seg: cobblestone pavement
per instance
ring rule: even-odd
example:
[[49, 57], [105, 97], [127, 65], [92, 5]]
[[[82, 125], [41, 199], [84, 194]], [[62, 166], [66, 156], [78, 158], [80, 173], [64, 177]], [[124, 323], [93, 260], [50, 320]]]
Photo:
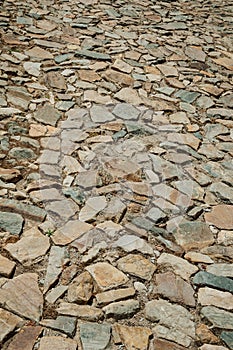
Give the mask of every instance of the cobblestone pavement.
[[222, 350], [233, 349], [233, 186], [233, 100], [232, 1], [104, 0], [26, 0], [7, 0], [0, 3], [0, 156], [1, 160], [0, 175], [0, 346], [2, 350], [105, 350]]

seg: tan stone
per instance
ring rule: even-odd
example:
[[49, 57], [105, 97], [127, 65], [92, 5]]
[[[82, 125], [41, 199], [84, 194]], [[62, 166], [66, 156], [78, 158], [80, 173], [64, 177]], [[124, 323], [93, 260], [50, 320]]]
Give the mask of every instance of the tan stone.
[[109, 303], [123, 299], [135, 295], [135, 289], [130, 287], [128, 288], [124, 288], [113, 290], [108, 291], [100, 293], [99, 293], [95, 295], [97, 302], [98, 305], [105, 305]]
[[38, 337], [42, 331], [42, 327], [38, 326], [24, 326], [12, 339], [12, 340], [8, 346], [7, 350], [32, 350], [35, 343]]
[[131, 72], [133, 69], [133, 67], [122, 60], [120, 59], [116, 59], [116, 60], [113, 65], [113, 69], [114, 68], [117, 70], [121, 71], [125, 73], [131, 73]]
[[128, 281], [128, 277], [122, 272], [118, 270], [118, 269], [106, 262], [100, 262], [96, 263], [85, 268], [91, 275], [97, 284], [100, 289], [104, 291], [124, 284]]
[[174, 76], [178, 76], [178, 70], [174, 66], [166, 64], [160, 64], [156, 66], [158, 67], [157, 68], [167, 77]]
[[45, 135], [47, 130], [46, 126], [45, 126], [38, 124], [30, 124], [29, 135], [29, 136], [34, 137], [38, 137], [43, 136]]
[[25, 51], [25, 54], [32, 58], [35, 58], [40, 60], [49, 59], [53, 59], [53, 55], [49, 52], [40, 47], [35, 46], [29, 50]]
[[25, 263], [30, 264], [34, 260], [39, 257], [45, 255], [48, 250], [50, 246], [49, 238], [40, 233], [37, 227], [34, 227], [29, 230], [25, 231], [22, 235], [20, 240], [15, 243], [10, 243], [6, 245], [5, 249], [16, 259], [21, 263]]
[[203, 51], [201, 47], [197, 46], [187, 46], [185, 50], [185, 54], [193, 60], [199, 61], [201, 62], [205, 62], [206, 56], [205, 52]]
[[[21, 318], [1, 308], [0, 309], [0, 342], [1, 342], [18, 326], [21, 324], [22, 320]], [[1, 295], [0, 297], [1, 299]]]
[[14, 270], [16, 265], [15, 262], [12, 261], [8, 259], [1, 255], [0, 256], [0, 275], [6, 277], [10, 277]]
[[191, 133], [187, 134], [182, 134], [170, 133], [168, 136], [167, 140], [171, 142], [174, 142], [180, 144], [185, 144], [191, 147], [196, 150], [197, 150], [200, 144], [200, 140], [192, 134]]
[[194, 290], [193, 289], [191, 285], [178, 276], [177, 276], [171, 272], [167, 272], [167, 273], [156, 274], [155, 277], [156, 283], [156, 287], [154, 288], [154, 292], [160, 294], [164, 297], [169, 299], [172, 301], [191, 306], [195, 306]]
[[0, 168], [0, 179], [4, 180], [5, 181], [10, 181], [15, 180], [19, 178], [21, 173], [20, 172], [19, 170], [15, 169], [10, 169]]
[[107, 104], [112, 102], [111, 97], [108, 95], [101, 95], [97, 92], [94, 90], [86, 90], [84, 93], [84, 101], [88, 101], [97, 103], [102, 104]]
[[213, 60], [216, 64], [220, 65], [230, 70], [233, 70], [233, 59], [225, 57], [221, 57], [223, 58], [213, 59]]
[[86, 201], [85, 205], [81, 210], [79, 214], [79, 220], [83, 222], [92, 220], [95, 216], [107, 206], [107, 202], [105, 197], [103, 196], [97, 196], [99, 197], [94, 197], [90, 198]]
[[205, 214], [205, 218], [206, 222], [215, 226], [218, 228], [223, 229], [229, 230], [233, 229], [233, 205], [220, 204], [213, 207], [211, 212], [209, 212]]
[[100, 75], [93, 71], [89, 70], [80, 70], [78, 71], [79, 75], [79, 78], [82, 80], [90, 82], [94, 82], [99, 80], [101, 79]]
[[195, 263], [199, 262], [208, 264], [212, 264], [214, 261], [207, 255], [200, 253], [191, 251], [187, 253], [186, 253], [184, 257], [185, 259]]
[[84, 320], [91, 321], [96, 321], [102, 318], [103, 314], [102, 310], [92, 306], [86, 305], [78, 305], [74, 303], [68, 303], [64, 302], [60, 304], [60, 305], [56, 310], [59, 314], [71, 316], [75, 316]]
[[68, 292], [67, 299], [70, 302], [88, 302], [92, 295], [93, 289], [93, 282], [92, 278], [89, 273], [86, 271], [82, 273], [72, 281], [68, 288]]
[[47, 350], [51, 349], [62, 350], [75, 350], [77, 349], [77, 345], [76, 341], [72, 339], [66, 338], [59, 336], [46, 336], [42, 338], [41, 337], [40, 343], [39, 350]]
[[224, 292], [214, 289], [206, 287], [202, 288], [200, 288], [198, 292], [198, 302], [202, 305], [212, 305], [221, 308], [229, 310], [233, 310], [233, 295], [229, 292]]
[[78, 220], [74, 220], [72, 221], [68, 221], [65, 225], [60, 228], [52, 235], [52, 239], [55, 244], [62, 245], [66, 245], [78, 238], [86, 232], [92, 229], [94, 227], [93, 226], [84, 222]]
[[218, 337], [214, 335], [210, 329], [209, 329], [207, 325], [203, 324], [198, 324], [196, 328], [196, 334], [198, 338], [203, 342], [201, 343], [218, 343], [219, 341]]
[[147, 259], [140, 255], [134, 254], [130, 254], [118, 260], [117, 265], [119, 269], [134, 276], [147, 280], [151, 279], [155, 270], [156, 270], [156, 266]]
[[122, 89], [114, 95], [114, 97], [122, 101], [133, 104], [135, 106], [142, 104], [143, 102], [141, 98], [142, 97], [139, 97], [137, 90], [135, 90], [132, 88], [127, 87]]
[[39, 288], [38, 283], [38, 275], [34, 273], [24, 273], [10, 280], [4, 284], [0, 290], [0, 304], [4, 305], [8, 309], [14, 312], [25, 317], [38, 322], [42, 314], [43, 300], [43, 296]]
[[186, 350], [187, 348], [172, 342], [170, 342], [166, 340], [155, 338], [154, 339], [153, 343], [154, 347], [154, 350]]
[[195, 266], [191, 264], [185, 260], [179, 257], [166, 253], [162, 253], [158, 259], [157, 258], [157, 262], [158, 266], [166, 266], [172, 268], [173, 271], [178, 275], [185, 280], [189, 281], [190, 276], [196, 272], [198, 271], [198, 267]]
[[201, 350], [228, 350], [228, 348], [221, 346], [215, 345], [205, 344], [201, 346], [200, 349]]
[[105, 72], [104, 77], [108, 80], [112, 82], [121, 84], [122, 85], [126, 85], [130, 86], [133, 85], [134, 79], [128, 74], [123, 73], [110, 69]]
[[141, 170], [140, 166], [136, 163], [130, 160], [117, 159], [113, 159], [105, 163], [105, 167], [107, 172], [110, 173], [111, 176], [121, 178], [128, 179], [133, 176], [136, 176], [141, 174]]
[[125, 346], [126, 350], [148, 350], [149, 338], [152, 334], [151, 330], [149, 328], [143, 327], [131, 327], [123, 325], [117, 324], [114, 325], [114, 330], [118, 335], [120, 339], [122, 344]]
[[59, 89], [64, 90], [66, 89], [66, 85], [64, 77], [58, 72], [52, 72], [54, 71], [47, 73], [47, 79], [48, 83], [52, 88], [56, 88]]

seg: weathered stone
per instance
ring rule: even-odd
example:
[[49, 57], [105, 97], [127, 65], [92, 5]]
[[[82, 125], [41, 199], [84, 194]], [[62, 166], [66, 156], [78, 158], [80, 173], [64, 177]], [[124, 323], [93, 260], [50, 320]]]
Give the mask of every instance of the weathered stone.
[[114, 120], [115, 118], [113, 114], [107, 110], [108, 109], [102, 106], [94, 105], [90, 110], [90, 116], [93, 122], [98, 123], [105, 123]]
[[211, 264], [209, 267], [208, 265], [206, 271], [214, 275], [226, 277], [230, 277], [233, 278], [233, 264], [221, 263], [217, 263], [215, 264]]
[[142, 279], [149, 280], [151, 279], [156, 268], [156, 266], [147, 259], [140, 255], [132, 254], [130, 254], [118, 260], [117, 265], [119, 269], [134, 276], [138, 277]]
[[233, 293], [233, 282], [230, 278], [219, 276], [217, 276], [211, 273], [204, 271], [199, 271], [194, 277], [193, 279], [193, 283], [197, 285], [212, 287], [217, 288], [221, 290], [228, 291], [232, 293]]
[[81, 210], [79, 214], [79, 220], [82, 221], [89, 221], [93, 219], [94, 219], [95, 216], [107, 206], [107, 202], [105, 197], [104, 196], [100, 196], [98, 197], [94, 197], [90, 198], [86, 201], [85, 205]]
[[172, 255], [173, 254], [162, 253], [160, 257], [157, 260], [158, 267], [159, 266], [166, 266], [171, 267], [175, 274], [179, 275], [179, 276], [185, 280], [189, 281], [190, 276], [199, 270], [198, 269], [198, 268], [185, 260], [179, 257]]
[[220, 337], [228, 347], [232, 350], [233, 348], [233, 332], [231, 331], [232, 332], [228, 331], [223, 331], [220, 336]]
[[23, 321], [21, 318], [1, 308], [0, 309], [0, 330], [1, 328], [0, 337], [0, 342], [2, 342], [8, 335], [9, 334], [15, 330], [15, 328], [19, 326]]
[[7, 98], [8, 102], [12, 103], [15, 107], [20, 109], [27, 110], [32, 97], [25, 88], [17, 87], [9, 87], [7, 93]]
[[53, 55], [48, 51], [47, 51], [40, 47], [36, 46], [34, 46], [34, 47], [26, 51], [25, 50], [25, 54], [29, 56], [30, 58], [34, 59], [34, 58], [39, 60], [52, 59], [53, 59]]
[[228, 203], [232, 203], [233, 205], [233, 191], [232, 187], [229, 186], [221, 182], [217, 183], [210, 184], [209, 191], [213, 193], [219, 198], [225, 200], [227, 200]]
[[41, 63], [33, 62], [25, 62], [23, 65], [24, 69], [27, 73], [36, 77], [38, 77], [40, 75], [40, 71]]
[[187, 46], [185, 50], [185, 54], [193, 60], [199, 61], [201, 62], [205, 62], [206, 56], [205, 52], [203, 51], [201, 47], [195, 46]]
[[93, 288], [93, 282], [92, 278], [89, 273], [85, 271], [85, 272], [82, 273], [72, 281], [68, 288], [68, 292], [67, 299], [70, 302], [74, 302], [87, 303], [91, 297], [92, 296]]
[[60, 285], [54, 288], [49, 292], [47, 294], [45, 298], [48, 303], [53, 304], [67, 291], [68, 287], [69, 286]]
[[159, 324], [153, 328], [153, 331], [158, 338], [162, 337], [168, 340], [172, 340], [176, 342], [181, 345], [188, 347], [193, 339], [195, 339], [195, 325], [191, 318], [193, 318], [190, 312], [189, 312], [183, 307], [178, 305], [172, 304], [165, 300], [160, 299], [158, 300], [154, 300], [147, 302], [145, 309], [145, 315], [147, 319], [153, 322], [159, 322]]
[[97, 284], [100, 289], [104, 291], [124, 284], [128, 281], [128, 277], [122, 272], [118, 270], [118, 269], [106, 262], [100, 262], [96, 263], [85, 268], [91, 275]]
[[10, 156], [17, 159], [17, 160], [30, 159], [34, 159], [36, 156], [33, 150], [29, 149], [30, 148], [14, 147], [9, 152], [9, 156]]
[[169, 342], [169, 341], [156, 338], [155, 337], [153, 343], [156, 350], [184, 350], [187, 348], [182, 346], [181, 346], [173, 342]]
[[121, 248], [125, 251], [128, 252], [138, 251], [143, 253], [146, 254], [153, 255], [153, 248], [144, 240], [134, 235], [128, 235], [128, 234], [121, 237], [115, 242], [114, 242], [113, 246]]
[[214, 206], [211, 212], [205, 214], [205, 221], [221, 229], [233, 229], [233, 206], [229, 205], [222, 204]]
[[119, 318], [123, 318], [131, 316], [136, 313], [139, 309], [139, 302], [136, 300], [131, 299], [124, 301], [114, 302], [104, 307], [103, 306], [103, 311], [104, 311], [107, 317], [113, 317], [117, 319]]
[[66, 245], [70, 243], [81, 236], [85, 233], [92, 229], [92, 225], [82, 222], [78, 220], [70, 220], [57, 230], [55, 232], [52, 237], [54, 243], [60, 245]]
[[21, 233], [24, 221], [24, 220], [21, 215], [13, 213], [4, 212], [0, 212], [0, 228], [5, 231], [9, 232], [14, 235], [18, 235]]
[[83, 350], [102, 350], [106, 349], [110, 341], [111, 331], [111, 327], [110, 325], [106, 323], [102, 324], [92, 323], [83, 323], [81, 324], [80, 325], [80, 335], [81, 341], [83, 348]]
[[123, 73], [110, 69], [106, 71], [104, 76], [105, 76], [106, 79], [114, 83], [118, 83], [122, 85], [132, 86], [134, 81], [134, 80], [130, 75]]
[[76, 55], [81, 56], [83, 56], [99, 60], [109, 60], [111, 59], [110, 55], [104, 53], [96, 52], [96, 51], [83, 49], [83, 50], [76, 51]]
[[217, 336], [214, 335], [212, 331], [208, 328], [208, 326], [202, 323], [200, 324], [198, 324], [196, 328], [196, 334], [198, 338], [203, 343], [209, 343], [214, 344], [218, 343], [219, 340]]
[[39, 350], [46, 350], [54, 348], [57, 350], [76, 350], [77, 348], [77, 343], [76, 341], [72, 339], [66, 338], [59, 336], [45, 336], [41, 338], [40, 343]]
[[124, 299], [131, 296], [131, 297], [135, 295], [135, 289], [130, 287], [128, 288], [124, 288], [113, 290], [103, 292], [95, 295], [97, 302], [98, 305], [105, 305], [118, 300]]
[[50, 247], [49, 238], [40, 233], [40, 231], [36, 228], [32, 228], [31, 230], [25, 231], [18, 242], [14, 243], [10, 243], [6, 245], [5, 249], [17, 260], [21, 263], [24, 264], [24, 263], [31, 264], [33, 260], [41, 256], [45, 255], [49, 248]]
[[191, 251], [187, 253], [186, 253], [184, 257], [185, 259], [190, 261], [193, 262], [199, 262], [207, 264], [212, 264], [214, 262], [209, 256], [204, 254]]
[[214, 345], [205, 344], [201, 346], [200, 349], [201, 350], [227, 350], [227, 348], [222, 346]]
[[230, 310], [233, 308], [233, 296], [231, 293], [227, 292], [223, 292], [210, 288], [206, 287], [204, 288], [200, 288], [198, 292], [198, 302], [202, 305], [212, 305], [221, 308], [225, 309]]
[[38, 326], [24, 326], [12, 339], [7, 349], [10, 350], [32, 350], [35, 343], [38, 337], [42, 331], [42, 327]]
[[102, 310], [90, 305], [78, 305], [74, 303], [70, 303], [62, 302], [59, 307], [56, 309], [59, 314], [71, 316], [75, 316], [84, 320], [91, 321], [96, 321], [102, 318], [103, 314]]
[[66, 89], [66, 85], [64, 77], [58, 72], [49, 72], [47, 75], [47, 79], [48, 83], [51, 87], [56, 88], [61, 90], [65, 90]]
[[0, 275], [9, 278], [11, 276], [14, 270], [16, 265], [15, 262], [12, 261], [5, 257], [0, 254]]
[[48, 264], [44, 283], [44, 292], [48, 291], [48, 290], [53, 283], [57, 280], [59, 276], [62, 271], [63, 265], [65, 262], [65, 249], [64, 247], [52, 246], [50, 252]]
[[42, 124], [56, 126], [57, 123], [61, 116], [61, 113], [56, 110], [53, 106], [49, 104], [46, 104], [42, 107], [37, 109], [37, 110], [34, 114], [34, 118], [39, 122], [44, 123]]
[[114, 325], [114, 330], [118, 335], [120, 339], [122, 344], [129, 350], [131, 349], [146, 350], [148, 349], [149, 339], [149, 338], [152, 334], [151, 330], [149, 328], [143, 327], [131, 327], [123, 325], [117, 324]]
[[166, 272], [168, 273], [156, 274], [155, 277], [156, 283], [156, 287], [154, 288], [154, 292], [159, 294], [166, 298], [170, 299], [172, 301], [191, 306], [195, 306], [194, 290], [193, 289], [190, 284], [186, 282], [181, 278], [177, 276], [170, 272]]
[[0, 290], [0, 304], [17, 314], [38, 322], [42, 314], [43, 302], [43, 296], [38, 286], [38, 275], [34, 273], [24, 273], [10, 280], [4, 284]]
[[233, 314], [227, 311], [219, 309], [219, 308], [212, 306], [206, 306], [202, 308], [201, 312], [202, 316], [203, 316], [208, 319], [209, 323], [210, 321], [214, 327], [230, 330], [232, 330], [233, 328]]
[[208, 246], [214, 243], [214, 237], [208, 226], [205, 223], [196, 221], [197, 222], [189, 221], [191, 222], [186, 221], [186, 222], [179, 224], [178, 228], [173, 232], [173, 236], [175, 237], [176, 243], [182, 246], [186, 252], [187, 251], [194, 249], [200, 249], [204, 247]]
[[124, 103], [120, 103], [122, 104], [117, 104], [113, 110], [112, 113], [118, 117], [119, 118], [125, 120], [137, 120], [140, 113], [140, 111], [130, 104]]
[[44, 319], [39, 323], [43, 326], [57, 330], [66, 333], [68, 336], [72, 337], [74, 334], [76, 327], [76, 319], [75, 317], [65, 316], [58, 316], [55, 320], [51, 319]]

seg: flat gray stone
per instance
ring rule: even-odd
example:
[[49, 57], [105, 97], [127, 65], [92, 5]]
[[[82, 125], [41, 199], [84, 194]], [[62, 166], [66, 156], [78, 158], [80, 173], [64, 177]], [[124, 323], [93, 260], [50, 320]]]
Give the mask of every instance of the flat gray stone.
[[223, 331], [220, 336], [220, 337], [228, 347], [232, 350], [233, 350], [233, 331]]
[[17, 160], [28, 159], [33, 159], [37, 156], [36, 155], [33, 150], [32, 150], [28, 148], [14, 147], [9, 152], [9, 156], [10, 156], [17, 159]]
[[90, 116], [92, 121], [96, 123], [104, 123], [115, 120], [116, 119], [112, 113], [108, 111], [108, 109], [103, 106], [94, 105], [90, 110]]
[[76, 319], [75, 317], [67, 316], [58, 316], [55, 320], [51, 319], [44, 319], [39, 323], [42, 325], [46, 327], [51, 328], [65, 333], [72, 338], [76, 329]]
[[104, 311], [107, 317], [112, 317], [117, 319], [119, 318], [123, 318], [131, 316], [136, 313], [139, 309], [140, 308], [139, 303], [137, 300], [130, 299], [124, 301], [114, 302], [104, 307], [103, 306], [103, 311]]
[[222, 182], [215, 183], [211, 184], [209, 188], [209, 191], [215, 194], [217, 197], [226, 201], [229, 203], [233, 204], [233, 188], [229, 186]]
[[0, 227], [1, 229], [10, 233], [14, 235], [18, 235], [21, 233], [24, 221], [23, 217], [21, 215], [13, 213], [5, 212], [0, 212]]
[[63, 264], [65, 263], [65, 249], [64, 247], [52, 246], [49, 257], [49, 260], [46, 274], [44, 284], [44, 292], [48, 291], [48, 290], [52, 284], [56, 281], [62, 271]]
[[39, 122], [44, 123], [42, 124], [49, 125], [56, 126], [56, 125], [58, 121], [61, 117], [61, 113], [51, 105], [47, 104], [46, 104], [42, 107], [37, 109], [37, 110], [34, 114], [34, 118]]
[[115, 115], [119, 118], [123, 119], [124, 120], [137, 120], [140, 113], [140, 111], [133, 106], [133, 105], [125, 103], [121, 103], [116, 105], [112, 112]]
[[[156, 336], [164, 338], [168, 340], [172, 340], [176, 342], [181, 345], [188, 347], [195, 338], [195, 323], [192, 321], [193, 317], [191, 313], [183, 307], [179, 305], [172, 304], [165, 300], [160, 299], [158, 300], [153, 300], [146, 303], [145, 312], [145, 317], [149, 320], [153, 322], [158, 322], [158, 325], [153, 328], [154, 332]], [[163, 330], [164, 332], [164, 336], [162, 336]]]
[[204, 317], [208, 319], [209, 323], [210, 321], [214, 327], [230, 330], [233, 330], [233, 315], [232, 313], [218, 308], [213, 306], [207, 306], [202, 308], [201, 313]]
[[110, 338], [110, 334], [111, 328], [110, 324], [104, 323], [105, 324], [89, 323], [83, 323], [79, 325], [80, 329], [80, 335], [81, 341], [83, 348], [83, 350], [102, 350], [106, 349], [107, 345], [109, 344]]

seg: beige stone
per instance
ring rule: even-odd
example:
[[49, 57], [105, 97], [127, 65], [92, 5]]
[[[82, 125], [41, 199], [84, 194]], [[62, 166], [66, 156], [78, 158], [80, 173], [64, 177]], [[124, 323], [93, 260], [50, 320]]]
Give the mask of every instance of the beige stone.
[[41, 337], [40, 343], [39, 350], [47, 350], [51, 349], [62, 350], [75, 350], [77, 349], [77, 345], [76, 341], [72, 339], [66, 338], [59, 336], [46, 336], [42, 338]]
[[66, 245], [70, 243], [81, 236], [85, 233], [93, 228], [93, 226], [87, 223], [83, 222], [79, 220], [70, 220], [72, 221], [68, 221], [65, 225], [60, 228], [52, 235], [52, 239], [55, 244], [62, 245]]
[[84, 320], [91, 321], [96, 321], [102, 318], [103, 314], [102, 310], [90, 305], [78, 305], [74, 303], [68, 303], [64, 302], [60, 304], [60, 305], [56, 310], [58, 313], [62, 315], [75, 316]]
[[38, 337], [42, 331], [42, 327], [40, 326], [25, 326], [13, 337], [7, 349], [8, 350], [32, 350], [35, 343]]
[[213, 207], [211, 212], [209, 212], [205, 214], [205, 218], [206, 222], [215, 226], [218, 228], [222, 229], [231, 230], [233, 229], [233, 205], [220, 204]]
[[157, 262], [158, 266], [166, 266], [172, 268], [173, 271], [178, 275], [185, 280], [189, 281], [190, 276], [196, 272], [198, 271], [198, 267], [191, 264], [185, 260], [179, 257], [166, 253], [162, 253], [158, 259]]
[[185, 350], [188, 348], [179, 345], [173, 342], [170, 342], [166, 340], [160, 339], [159, 339], [155, 337], [153, 342], [154, 346], [154, 350]]
[[147, 259], [140, 255], [134, 254], [130, 254], [118, 260], [117, 265], [119, 269], [134, 276], [138, 277], [142, 279], [149, 280], [152, 278], [153, 274], [156, 269], [156, 266]]
[[90, 274], [86, 271], [82, 273], [72, 281], [68, 288], [68, 293], [67, 298], [69, 302], [77, 302], [86, 303], [91, 298], [93, 290], [93, 280]]
[[16, 259], [21, 263], [25, 263], [30, 264], [34, 260], [41, 256], [45, 255], [48, 250], [50, 246], [49, 237], [45, 236], [41, 234], [37, 227], [34, 227], [29, 230], [25, 231], [22, 235], [20, 240], [15, 243], [10, 243], [6, 245], [5, 249]]
[[19, 317], [1, 308], [0, 309], [0, 342], [1, 342], [18, 326], [22, 323], [23, 320]]
[[202, 262], [200, 263], [212, 264], [214, 261], [207, 255], [200, 253], [192, 251], [186, 253], [184, 257], [187, 260], [195, 263]]
[[123, 325], [117, 324], [114, 325], [114, 330], [118, 335], [120, 339], [122, 344], [125, 346], [126, 350], [135, 350], [133, 349], [142, 350], [148, 350], [149, 338], [152, 334], [151, 330], [149, 328], [143, 327], [131, 327]]
[[100, 80], [101, 78], [99, 74], [93, 71], [89, 70], [81, 70], [81, 68], [78, 72], [79, 76], [80, 79], [86, 81], [90, 82], [94, 82]]
[[198, 338], [199, 339], [203, 342], [201, 343], [218, 343], [219, 340], [217, 336], [216, 337], [210, 329], [209, 329], [207, 325], [203, 324], [198, 324], [196, 327], [196, 334]]
[[0, 275], [6, 277], [10, 277], [14, 270], [16, 265], [15, 262], [12, 261], [5, 257], [1, 255], [0, 256]]
[[215, 345], [205, 344], [201, 346], [200, 349], [201, 350], [229, 350], [225, 347], [220, 345], [221, 346], [217, 345]]
[[206, 287], [202, 288], [200, 288], [198, 292], [198, 302], [202, 305], [212, 305], [221, 308], [229, 310], [233, 310], [233, 295], [229, 292], [224, 292], [214, 289]]
[[97, 284], [100, 289], [104, 291], [124, 284], [128, 282], [128, 277], [122, 272], [110, 264], [106, 262], [99, 262], [97, 263], [89, 266], [85, 268], [91, 275]]
[[113, 290], [103, 292], [95, 295], [96, 299], [98, 305], [105, 305], [125, 298], [134, 296], [135, 294], [135, 289], [131, 287], [127, 288], [124, 288]]
[[24, 273], [10, 280], [4, 284], [0, 290], [0, 304], [4, 305], [8, 309], [15, 313], [30, 319], [38, 322], [42, 314], [43, 302], [43, 296], [39, 288], [38, 283], [38, 275], [34, 273]]
[[134, 79], [128, 74], [127, 74], [110, 69], [105, 72], [104, 77], [108, 80], [112, 82], [121, 84], [122, 85], [126, 85], [130, 86], [133, 85]]
[[103, 196], [99, 196], [90, 198], [86, 201], [85, 205], [81, 210], [79, 214], [79, 220], [83, 222], [88, 221], [89, 221], [95, 218], [95, 216], [107, 206], [107, 202], [105, 197]]

